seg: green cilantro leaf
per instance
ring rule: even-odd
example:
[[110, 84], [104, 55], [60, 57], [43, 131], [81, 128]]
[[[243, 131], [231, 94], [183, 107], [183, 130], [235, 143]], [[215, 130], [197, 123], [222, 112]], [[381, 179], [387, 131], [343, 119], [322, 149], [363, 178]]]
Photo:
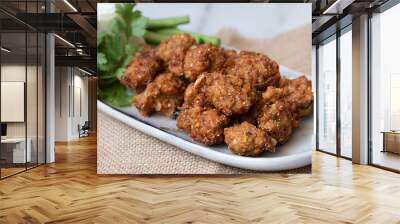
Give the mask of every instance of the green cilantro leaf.
[[143, 37], [146, 31], [146, 26], [148, 19], [144, 17], [140, 17], [133, 22], [131, 26], [131, 35], [134, 36], [139, 37]]

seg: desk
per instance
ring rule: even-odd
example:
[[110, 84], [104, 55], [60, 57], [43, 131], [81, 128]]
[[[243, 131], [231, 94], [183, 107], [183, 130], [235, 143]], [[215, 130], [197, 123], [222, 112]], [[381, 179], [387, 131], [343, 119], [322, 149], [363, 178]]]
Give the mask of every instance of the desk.
[[400, 131], [384, 131], [380, 132], [383, 134], [383, 148], [382, 152], [390, 152], [398, 154], [400, 154]]
[[[32, 143], [30, 138], [27, 138], [27, 142], [26, 153], [25, 150], [25, 138], [4, 138], [6, 139], [1, 139], [2, 151], [2, 155], [3, 159], [3, 152], [11, 152], [12, 156], [12, 162], [10, 157], [8, 162], [13, 163], [20, 163], [31, 162], [31, 145]], [[11, 148], [10, 150], [10, 146], [14, 146]]]

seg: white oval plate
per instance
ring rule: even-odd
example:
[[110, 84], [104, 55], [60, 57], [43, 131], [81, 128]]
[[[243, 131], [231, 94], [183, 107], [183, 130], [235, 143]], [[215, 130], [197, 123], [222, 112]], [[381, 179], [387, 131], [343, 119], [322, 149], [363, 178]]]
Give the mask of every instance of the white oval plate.
[[[130, 107], [118, 108], [112, 107], [98, 100], [98, 110], [144, 133], [182, 149], [186, 151], [210, 160], [231, 166], [246, 169], [260, 171], [279, 171], [293, 169], [305, 166], [311, 164], [312, 141], [313, 129], [313, 118], [311, 115], [302, 121], [299, 128], [295, 129], [293, 134], [288, 142], [283, 145], [278, 147], [276, 153], [267, 152], [258, 157], [249, 157], [239, 156], [231, 153], [225, 144], [217, 146], [208, 146], [195, 142], [188, 136], [176, 128], [176, 121], [158, 114], [153, 115], [150, 117], [142, 117], [135, 107]], [[280, 65], [280, 71], [283, 76], [290, 78], [296, 78], [302, 74]]]

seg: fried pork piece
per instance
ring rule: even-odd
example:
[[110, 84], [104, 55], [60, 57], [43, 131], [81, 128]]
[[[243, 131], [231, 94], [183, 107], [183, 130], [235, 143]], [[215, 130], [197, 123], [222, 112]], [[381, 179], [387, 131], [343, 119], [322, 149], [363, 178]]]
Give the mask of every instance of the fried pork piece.
[[228, 52], [228, 58], [224, 66], [224, 73], [239, 76], [250, 80], [255, 87], [260, 90], [265, 90], [269, 86], [276, 86], [279, 82], [280, 79], [279, 66], [277, 63], [265, 55], [258, 53], [253, 52], [241, 51], [240, 53], [236, 54], [232, 52]]
[[184, 103], [182, 107], [183, 109], [188, 108], [195, 106], [199, 106], [201, 107], [208, 106], [212, 106], [207, 103], [205, 92], [206, 78], [206, 74], [201, 74], [196, 80], [194, 83], [189, 84], [184, 93]]
[[313, 94], [312, 90], [311, 81], [304, 76], [302, 76], [292, 80], [284, 79], [279, 84], [285, 89], [285, 100], [289, 107], [289, 109], [292, 113], [294, 118], [298, 120], [312, 113], [313, 107]]
[[239, 53], [238, 52], [234, 50], [230, 50], [224, 49], [225, 59], [226, 59], [224, 64], [223, 71], [224, 72], [228, 72], [229, 74], [229, 70], [234, 68], [233, 67], [235, 66], [235, 62], [238, 58], [239, 57]]
[[262, 95], [262, 99], [263, 103], [269, 104], [273, 104], [274, 102], [281, 101], [284, 99], [287, 94], [287, 90], [284, 88], [278, 88], [270, 86], [267, 89]]
[[213, 72], [222, 70], [225, 60], [225, 55], [223, 49], [217, 47], [211, 44], [201, 44], [199, 45], [192, 45], [186, 53], [184, 61], [184, 69], [185, 77], [191, 81], [195, 81], [200, 74], [204, 72]]
[[183, 69], [184, 59], [187, 51], [191, 46], [195, 44], [196, 40], [188, 34], [177, 34], [173, 35], [167, 39], [162, 41], [156, 51], [156, 55], [166, 62], [170, 71], [174, 74], [179, 76], [183, 75], [184, 70]]
[[256, 99], [256, 94], [254, 88], [248, 80], [238, 76], [228, 75], [224, 75], [217, 72], [207, 74], [206, 79], [206, 99], [216, 108], [227, 116], [244, 114], [249, 110], [254, 103]]
[[180, 113], [177, 119], [177, 127], [183, 130], [194, 140], [207, 145], [213, 145], [221, 143], [224, 139], [223, 130], [228, 125], [229, 119], [225, 115], [221, 114], [218, 110], [214, 109], [196, 106], [185, 110]]
[[186, 85], [180, 78], [175, 76], [171, 73], [162, 73], [155, 78], [153, 82], [151, 82], [141, 94], [135, 95], [133, 99], [133, 103], [143, 116], [148, 116], [155, 112], [159, 112], [167, 116], [171, 117], [178, 107], [182, 104], [183, 100], [183, 93], [185, 89]]
[[235, 116], [233, 116], [233, 121], [235, 124], [239, 124], [243, 122], [247, 122], [253, 124], [253, 125], [257, 125], [257, 119], [262, 107], [265, 103], [262, 102], [262, 92], [258, 91], [255, 91], [256, 98], [254, 103], [253, 105], [247, 113]]
[[138, 93], [142, 92], [146, 87], [154, 78], [157, 74], [162, 68], [162, 62], [160, 58], [155, 55], [155, 51], [153, 49], [149, 49], [136, 53], [134, 58], [129, 64], [124, 74], [121, 79], [121, 83], [126, 86], [130, 87]]
[[272, 104], [265, 104], [261, 110], [257, 120], [258, 123], [258, 127], [264, 130], [272, 137], [277, 140], [278, 144], [282, 144], [286, 142], [292, 134], [293, 128], [293, 119], [291, 114], [286, 104], [282, 101], [278, 101]]
[[236, 58], [238, 54], [235, 50], [230, 50], [224, 49], [224, 51], [225, 57], [229, 64], [230, 60], [235, 60], [235, 56]]
[[274, 152], [275, 150], [276, 140], [268, 136], [268, 134], [263, 130], [259, 129], [255, 126], [247, 122], [243, 122], [232, 127], [226, 128], [224, 130], [225, 142], [233, 153], [240, 155], [251, 156], [256, 156], [262, 153], [267, 150]]
[[262, 103], [260, 103], [264, 105], [266, 104], [270, 104], [268, 105], [278, 102], [279, 102], [286, 105], [285, 106], [289, 111], [292, 117], [292, 127], [295, 128], [299, 127], [299, 120], [295, 119], [294, 115], [293, 117], [293, 113], [290, 109], [290, 106], [288, 102], [286, 100], [288, 96], [288, 92], [287, 88], [283, 88], [271, 87], [271, 86], [267, 88], [267, 89], [262, 95]]
[[283, 75], [279, 81], [278, 87], [282, 88], [287, 86], [289, 83], [290, 79], [289, 79], [285, 77]]
[[176, 126], [180, 129], [181, 129], [190, 135], [190, 133], [192, 129], [192, 124], [193, 124], [195, 119], [201, 114], [201, 112], [205, 110], [205, 108], [199, 106], [195, 106], [195, 107], [188, 108], [180, 112], [177, 118]]

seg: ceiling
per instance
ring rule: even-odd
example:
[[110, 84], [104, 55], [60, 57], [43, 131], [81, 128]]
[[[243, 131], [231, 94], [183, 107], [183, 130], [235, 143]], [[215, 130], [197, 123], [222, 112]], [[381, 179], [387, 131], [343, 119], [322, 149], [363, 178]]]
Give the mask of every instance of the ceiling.
[[356, 17], [363, 13], [369, 12], [374, 10], [384, 4], [391, 0], [310, 0], [313, 4], [312, 30], [313, 34], [313, 42], [314, 44], [318, 43], [329, 36], [336, 32], [337, 29], [341, 29], [350, 24], [351, 24], [353, 17]]
[[41, 61], [44, 56], [44, 35], [36, 33], [29, 33], [21, 35], [23, 33], [2, 33], [1, 38], [1, 42], [3, 47], [11, 51], [6, 53], [7, 52], [2, 51], [2, 62], [6, 63], [19, 64], [25, 64], [26, 61], [28, 65], [29, 64], [35, 64]]
[[[97, 0], [92, 0], [0, 0], [0, 22], [3, 35], [2, 45], [12, 50], [7, 56], [10, 60], [15, 59], [14, 61], [23, 59], [27, 54], [29, 59], [36, 55], [37, 47], [28, 43], [26, 53], [25, 49], [25, 35], [25, 31], [38, 33], [49, 32], [56, 33], [55, 43], [56, 65], [61, 64], [80, 66], [95, 73], [96, 69], [96, 31], [97, 21], [96, 14]], [[29, 42], [32, 35], [28, 34], [27, 41]]]

